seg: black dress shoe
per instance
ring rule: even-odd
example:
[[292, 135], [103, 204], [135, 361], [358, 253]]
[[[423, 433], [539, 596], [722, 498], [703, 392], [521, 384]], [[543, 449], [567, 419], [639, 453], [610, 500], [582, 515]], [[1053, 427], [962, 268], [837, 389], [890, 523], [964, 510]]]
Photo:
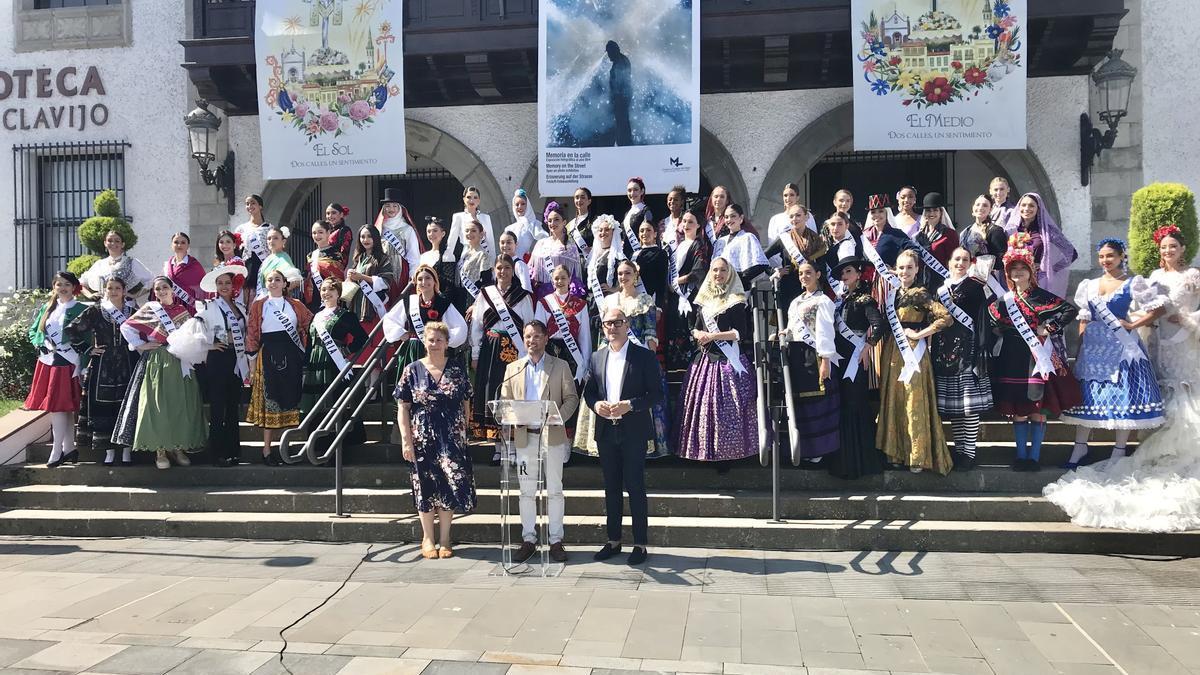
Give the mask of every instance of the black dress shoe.
[[976, 468], [976, 458], [962, 453], [955, 453], [953, 457], [953, 465], [955, 470], [970, 470]]
[[522, 543], [518, 550], [514, 552], [512, 558], [515, 563], [523, 563], [529, 560], [536, 553], [537, 549], [536, 544], [527, 541]]
[[567, 562], [568, 558], [568, 554], [565, 549], [564, 545], [560, 542], [550, 545], [549, 556], [554, 562], [563, 563]]
[[219, 458], [216, 462], [217, 467], [228, 467], [237, 466], [239, 462], [239, 458], [226, 457], [224, 458]]
[[645, 547], [641, 546], [634, 546], [628, 558], [628, 565], [632, 566], [636, 566], [646, 562], [648, 555]]
[[614, 545], [610, 542], [605, 544], [602, 548], [594, 554], [593, 558], [597, 561], [603, 561], [608, 559], [621, 552], [622, 548], [620, 544]]
[[61, 456], [58, 460], [48, 461], [46, 465], [48, 469], [49, 468], [57, 468], [63, 464], [65, 458]]
[[78, 450], [72, 450], [71, 452], [67, 453], [63, 456], [62, 461], [66, 463], [71, 463], [73, 464], [78, 462], [79, 456]]
[[280, 460], [275, 454], [274, 452], [269, 453], [271, 454], [263, 455], [262, 460], [263, 464], [267, 466], [277, 467], [281, 466], [282, 462]]

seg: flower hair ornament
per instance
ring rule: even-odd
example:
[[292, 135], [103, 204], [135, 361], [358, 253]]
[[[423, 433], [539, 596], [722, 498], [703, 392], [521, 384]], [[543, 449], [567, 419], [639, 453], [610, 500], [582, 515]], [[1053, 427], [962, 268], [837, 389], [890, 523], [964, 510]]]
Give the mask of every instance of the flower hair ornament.
[[528, 196], [525, 189], [519, 187], [514, 191], [513, 198], [519, 197], [528, 200]]
[[1009, 237], [1008, 242], [1008, 247], [1010, 251], [1015, 248], [1024, 249], [1028, 247], [1030, 242], [1032, 239], [1031, 235], [1025, 232], [1016, 232]]
[[286, 226], [280, 226], [278, 229], [284, 238], [285, 240], [290, 238], [290, 229]]
[[1161, 244], [1162, 240], [1169, 236], [1178, 240], [1182, 241], [1182, 233], [1179, 227], [1175, 224], [1169, 224], [1155, 230], [1152, 236], [1153, 240], [1156, 245]]
[[561, 216], [561, 208], [559, 204], [555, 201], [551, 200], [546, 204], [543, 215], [543, 221], [548, 220], [548, 217], [551, 212], [560, 212]]
[[347, 207], [343, 206], [341, 209], [341, 214], [342, 212], [344, 218], [350, 215], [350, 209]]
[[236, 232], [231, 233], [232, 239], [236, 247], [241, 247], [243, 244], [243, 239], [241, 234]]
[[1096, 249], [1098, 251], [1103, 248], [1107, 247], [1112, 248], [1122, 255], [1126, 253], [1127, 246], [1125, 241], [1119, 238], [1109, 237], [1110, 238], [1105, 238], [1098, 242]]

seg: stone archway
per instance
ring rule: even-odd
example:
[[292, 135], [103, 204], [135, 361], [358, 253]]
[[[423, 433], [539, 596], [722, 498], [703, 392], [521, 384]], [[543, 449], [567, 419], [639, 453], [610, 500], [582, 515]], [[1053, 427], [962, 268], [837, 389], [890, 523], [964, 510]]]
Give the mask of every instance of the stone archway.
[[[507, 223], [507, 201], [494, 175], [476, 153], [455, 137], [424, 122], [409, 119], [405, 122], [407, 154], [425, 157], [439, 164], [465, 186], [477, 186], [481, 194], [480, 210], [491, 215], [494, 227], [502, 229]], [[264, 215], [269, 222], [288, 223], [293, 221], [300, 207], [320, 179], [271, 181], [263, 188], [263, 196], [267, 206]]]
[[[788, 182], [800, 182], [820, 159], [853, 138], [853, 103], [846, 103], [825, 113], [795, 136], [781, 152], [767, 173], [753, 212], [772, 214], [782, 211], [781, 187]], [[1060, 213], [1052, 181], [1034, 152], [1028, 149], [1004, 151], [971, 151], [996, 175], [1008, 177], [1016, 191], [1039, 191], [1050, 211], [1056, 214]], [[897, 186], [880, 186], [890, 190]], [[813, 196], [809, 195], [808, 200], [813, 202]]]

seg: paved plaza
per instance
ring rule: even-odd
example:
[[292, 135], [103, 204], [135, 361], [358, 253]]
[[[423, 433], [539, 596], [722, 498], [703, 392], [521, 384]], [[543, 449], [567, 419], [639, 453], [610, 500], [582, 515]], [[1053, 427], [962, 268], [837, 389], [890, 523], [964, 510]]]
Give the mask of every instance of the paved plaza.
[[[878, 675], [882, 672], [1020, 675], [1200, 675], [1200, 560], [1131, 556], [944, 553], [776, 552], [657, 548], [644, 568], [590, 561], [590, 551], [577, 548], [561, 577], [494, 577], [496, 547], [461, 546], [453, 559], [425, 561], [413, 545], [334, 544], [170, 539], [63, 539], [11, 537], [0, 539], [0, 667], [3, 673], [105, 673], [139, 675], [459, 673], [509, 675], [602, 674], [647, 671], [679, 673], [798, 673], [810, 675]], [[281, 629], [293, 624], [281, 666]]]

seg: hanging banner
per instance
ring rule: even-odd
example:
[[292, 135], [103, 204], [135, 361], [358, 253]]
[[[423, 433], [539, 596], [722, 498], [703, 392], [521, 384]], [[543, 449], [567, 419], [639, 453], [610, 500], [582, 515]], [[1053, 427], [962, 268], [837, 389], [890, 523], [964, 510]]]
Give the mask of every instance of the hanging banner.
[[404, 15], [402, 0], [373, 0], [365, 3], [346, 0], [257, 0], [255, 44], [263, 175], [265, 180], [406, 173], [406, 155], [403, 89], [403, 52], [400, 33]]
[[1027, 0], [851, 0], [854, 83], [854, 150], [935, 150], [1026, 149], [1026, 47], [1028, 32]]
[[541, 0], [539, 8], [539, 61], [538, 98], [539, 188], [542, 195], [570, 194], [581, 184], [597, 195], [625, 195], [628, 178], [642, 176], [650, 193], [664, 193], [678, 183], [693, 191], [699, 191], [699, 116], [700, 112], [699, 23], [700, 2], [686, 0]]

